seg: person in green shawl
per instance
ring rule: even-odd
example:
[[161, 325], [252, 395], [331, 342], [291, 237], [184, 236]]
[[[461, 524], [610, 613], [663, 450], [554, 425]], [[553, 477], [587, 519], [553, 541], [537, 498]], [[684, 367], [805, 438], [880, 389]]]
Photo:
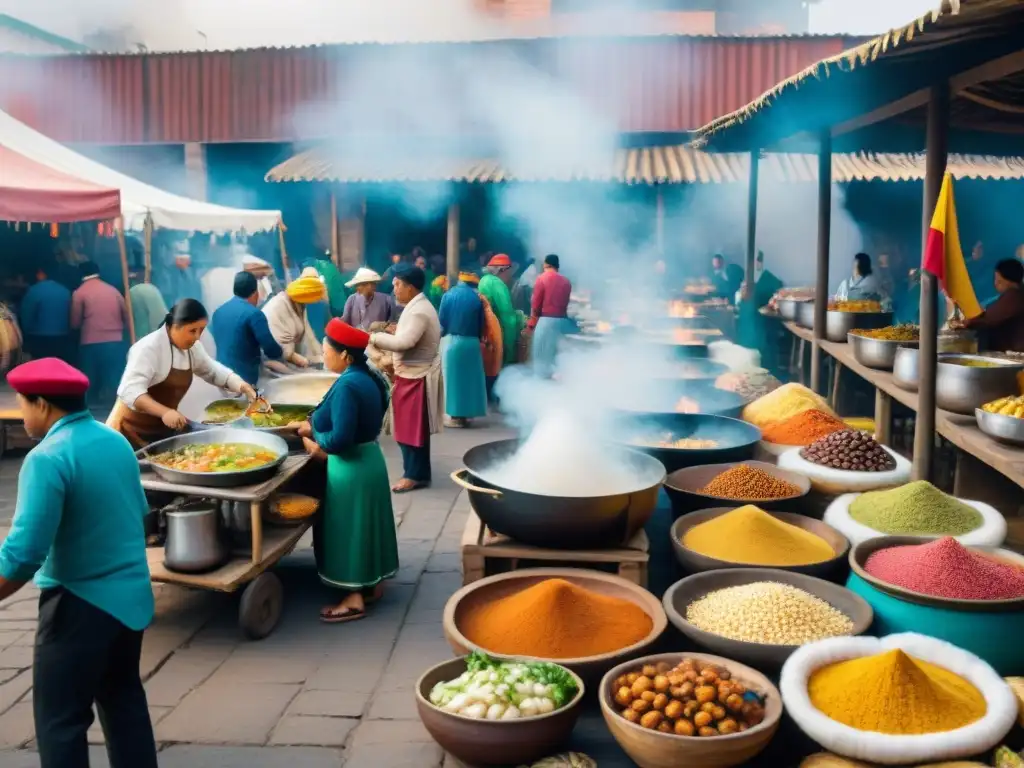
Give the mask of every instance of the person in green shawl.
[[738, 305], [737, 340], [741, 346], [757, 350], [761, 355], [763, 367], [773, 371], [776, 361], [777, 345], [773, 343], [772, 327], [769, 320], [760, 314], [759, 310], [768, 304], [777, 291], [783, 287], [782, 281], [764, 267], [764, 252], [758, 251], [755, 261], [754, 284], [752, 292], [745, 285], [741, 290]]
[[[505, 366], [517, 362], [519, 336], [525, 323], [524, 315], [514, 308], [511, 292], [509, 286], [513, 274], [511, 258], [505, 254], [497, 254], [491, 258], [485, 268], [485, 274], [479, 283], [479, 292], [487, 298], [501, 326], [504, 362]], [[488, 393], [492, 390], [494, 382], [493, 378], [488, 380]]]
[[[426, 255], [420, 248], [418, 253], [417, 253], [414, 260], [414, 265], [424, 271], [426, 283], [424, 284], [430, 287], [438, 275], [430, 269]], [[435, 307], [436, 310], [439, 306], [440, 296], [435, 303], [433, 296], [428, 295], [428, 298]]]
[[136, 338], [140, 339], [148, 335], [161, 326], [168, 312], [167, 306], [159, 289], [151, 283], [143, 282], [138, 282], [130, 288], [129, 295], [131, 303]]
[[331, 259], [327, 257], [318, 259], [312, 264], [315, 268], [326, 286], [328, 303], [331, 317], [341, 317], [349, 292], [345, 285], [345, 278]]

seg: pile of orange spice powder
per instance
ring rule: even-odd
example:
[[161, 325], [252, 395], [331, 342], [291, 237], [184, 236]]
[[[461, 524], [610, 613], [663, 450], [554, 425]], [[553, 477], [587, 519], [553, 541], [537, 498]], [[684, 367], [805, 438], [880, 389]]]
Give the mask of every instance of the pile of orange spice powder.
[[546, 659], [564, 659], [588, 657], [616, 651], [634, 644], [645, 638], [653, 628], [653, 620], [639, 606], [627, 600], [598, 593], [561, 579], [548, 579], [523, 590], [488, 603], [471, 607], [459, 621], [459, 629], [467, 639], [484, 650], [499, 654], [530, 656]]
[[784, 420], [764, 427], [762, 431], [762, 439], [773, 444], [796, 446], [806, 446], [837, 431], [848, 429], [847, 425], [841, 420], [825, 412], [815, 409], [808, 409]]

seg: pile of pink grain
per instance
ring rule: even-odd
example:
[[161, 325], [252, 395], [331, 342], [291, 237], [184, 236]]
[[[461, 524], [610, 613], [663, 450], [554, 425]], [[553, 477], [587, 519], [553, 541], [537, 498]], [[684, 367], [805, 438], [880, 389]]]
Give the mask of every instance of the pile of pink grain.
[[969, 550], [950, 536], [926, 544], [897, 546], [880, 550], [869, 556], [864, 566], [867, 573], [890, 584], [927, 595], [955, 599], [988, 600], [1014, 599], [1024, 597], [1024, 568]]

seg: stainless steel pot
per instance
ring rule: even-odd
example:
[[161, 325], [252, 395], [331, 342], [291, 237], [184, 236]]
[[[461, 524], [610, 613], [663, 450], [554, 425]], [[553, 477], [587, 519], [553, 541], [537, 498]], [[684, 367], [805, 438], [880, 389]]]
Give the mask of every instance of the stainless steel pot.
[[317, 406], [331, 386], [338, 377], [337, 373], [323, 372], [317, 373], [305, 373], [281, 377], [267, 382], [264, 393], [267, 400], [271, 402]]
[[797, 309], [797, 315], [796, 319], [797, 325], [807, 329], [813, 329], [814, 321], [814, 313], [815, 301], [800, 302]]
[[[1018, 392], [1017, 374], [1024, 369], [1024, 364], [1011, 362], [1004, 359], [987, 357], [983, 355], [942, 354], [938, 356], [936, 383], [936, 405], [941, 409], [964, 415], [974, 415], [977, 408], [990, 401]], [[958, 364], [952, 361], [958, 359], [976, 360], [996, 364], [990, 367], [976, 367]]]
[[919, 358], [919, 350], [915, 348], [899, 346], [894, 357], [893, 372], [893, 380], [896, 385], [905, 390], [916, 392], [918, 388], [919, 372], [918, 362]]
[[252, 527], [251, 502], [244, 502], [222, 501], [220, 510], [224, 533], [224, 537], [232, 550], [244, 550], [251, 551], [252, 541]]
[[779, 299], [776, 303], [780, 317], [784, 320], [789, 321], [797, 321], [798, 314], [800, 305], [808, 302], [803, 300], [789, 299]]
[[186, 573], [199, 573], [216, 569], [225, 563], [229, 556], [229, 551], [220, 535], [220, 516], [216, 502], [200, 501], [164, 512], [167, 526], [164, 564], [169, 570]]
[[978, 408], [975, 413], [978, 426], [981, 431], [998, 441], [1018, 446], [1024, 446], [1024, 419], [1003, 414], [991, 413]]
[[872, 369], [887, 370], [892, 370], [894, 366], [897, 352], [900, 347], [908, 347], [916, 349], [920, 343], [916, 341], [902, 341], [875, 339], [850, 332], [848, 336], [848, 342], [851, 346], [854, 358], [863, 365]]
[[852, 312], [829, 310], [826, 314], [825, 338], [829, 341], [839, 343], [846, 343], [850, 332], [855, 329], [875, 329], [882, 328], [892, 325], [893, 312]]

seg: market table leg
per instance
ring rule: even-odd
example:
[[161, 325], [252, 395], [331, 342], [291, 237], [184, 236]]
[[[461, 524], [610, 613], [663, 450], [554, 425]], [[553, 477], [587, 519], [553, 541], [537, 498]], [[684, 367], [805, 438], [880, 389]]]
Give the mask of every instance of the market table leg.
[[876, 389], [875, 396], [875, 410], [874, 414], [875, 428], [875, 440], [880, 444], [887, 447], [892, 447], [892, 398], [881, 389]]
[[252, 561], [254, 565], [259, 565], [262, 561], [263, 553], [262, 516], [261, 512], [262, 508], [262, 502], [254, 500], [251, 504], [252, 551]]
[[842, 366], [837, 360], [833, 360], [834, 373], [833, 376], [833, 382], [831, 394], [831, 407], [838, 412], [838, 398]]

